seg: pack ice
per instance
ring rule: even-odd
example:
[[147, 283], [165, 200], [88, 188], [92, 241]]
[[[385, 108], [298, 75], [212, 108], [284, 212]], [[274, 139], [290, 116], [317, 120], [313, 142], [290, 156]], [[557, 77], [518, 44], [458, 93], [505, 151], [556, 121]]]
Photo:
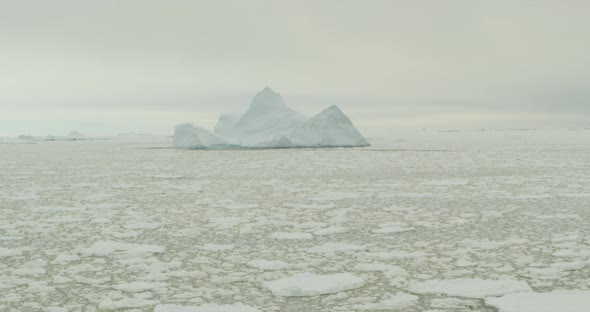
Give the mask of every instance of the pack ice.
[[331, 106], [310, 119], [288, 107], [284, 102], [281, 96], [270, 88], [266, 87], [254, 97], [248, 110], [243, 114], [221, 114], [213, 132], [190, 123], [181, 124], [176, 126], [174, 136], [174, 145], [180, 149], [222, 149], [243, 147], [248, 148], [283, 148], [306, 147], [359, 147], [371, 145], [355, 127], [347, 116], [336, 106]]

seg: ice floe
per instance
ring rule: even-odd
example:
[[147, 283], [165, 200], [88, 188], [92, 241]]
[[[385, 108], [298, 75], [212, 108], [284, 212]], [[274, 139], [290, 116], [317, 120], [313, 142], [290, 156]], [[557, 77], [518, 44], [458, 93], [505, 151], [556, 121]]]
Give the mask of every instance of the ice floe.
[[167, 286], [167, 284], [163, 283], [155, 282], [137, 281], [135, 282], [118, 284], [113, 286], [113, 288], [127, 293], [135, 293], [142, 292], [155, 289], [158, 288], [163, 288]]
[[508, 294], [501, 297], [497, 297], [485, 298], [485, 304], [496, 308], [501, 312], [582, 312], [590, 310], [590, 291], [554, 291], [546, 293], [527, 292]]
[[410, 284], [409, 291], [419, 294], [442, 294], [459, 297], [470, 298], [483, 298], [491, 296], [500, 296], [506, 294], [531, 291], [530, 287], [525, 281], [511, 280], [491, 280], [472, 278], [458, 278], [460, 279], [440, 280], [429, 280], [421, 282], [415, 282]]
[[407, 274], [406, 270], [399, 266], [390, 264], [382, 263], [360, 263], [355, 265], [353, 269], [357, 271], [364, 272], [383, 272], [389, 276], [402, 276]]
[[367, 247], [363, 246], [345, 243], [333, 243], [329, 242], [319, 246], [312, 247], [307, 250], [308, 253], [329, 253], [350, 252], [363, 251], [367, 249]]
[[271, 291], [276, 296], [296, 297], [301, 296], [314, 296], [335, 293], [359, 288], [365, 285], [364, 279], [349, 273], [341, 273], [326, 275], [320, 275], [308, 273], [299, 274], [273, 281], [264, 282], [263, 286]]
[[385, 311], [402, 310], [413, 306], [415, 302], [419, 299], [419, 297], [411, 294], [403, 293], [398, 293], [396, 294], [387, 296], [386, 298], [379, 302], [356, 305], [353, 307], [355, 310], [372, 311], [376, 310]]
[[22, 254], [22, 252], [18, 250], [11, 249], [0, 247], [0, 257], [8, 257], [17, 256]]
[[210, 303], [205, 305], [195, 306], [187, 306], [172, 304], [162, 304], [158, 305], [154, 308], [154, 312], [262, 312], [259, 309], [249, 306], [242, 304], [220, 304]]
[[107, 256], [113, 254], [142, 255], [145, 254], [156, 254], [165, 252], [165, 247], [161, 246], [146, 244], [140, 244], [124, 243], [113, 241], [98, 241], [93, 243], [90, 247], [81, 249], [81, 253], [87, 256], [96, 256], [100, 257]]
[[136, 308], [142, 308], [146, 307], [153, 306], [160, 302], [153, 300], [149, 300], [141, 298], [123, 298], [114, 300], [110, 297], [106, 297], [98, 303], [98, 308], [102, 310], [120, 310]]
[[301, 232], [276, 232], [271, 234], [271, 238], [279, 240], [309, 240], [313, 239], [313, 235], [309, 233]]
[[277, 260], [273, 260], [255, 259], [257, 260], [252, 260], [247, 262], [247, 265], [261, 270], [267, 270], [272, 271], [289, 269], [293, 266], [283, 261]]
[[226, 244], [228, 245], [220, 244], [215, 244], [209, 243], [200, 247], [201, 250], [212, 251], [229, 251], [235, 248], [233, 244]]

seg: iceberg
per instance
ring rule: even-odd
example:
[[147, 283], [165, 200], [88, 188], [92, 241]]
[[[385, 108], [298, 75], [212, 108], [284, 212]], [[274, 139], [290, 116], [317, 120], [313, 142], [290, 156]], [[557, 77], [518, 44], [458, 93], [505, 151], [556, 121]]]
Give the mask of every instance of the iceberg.
[[63, 136], [50, 135], [42, 136], [24, 135], [20, 135], [16, 138], [19, 140], [34, 141], [69, 141], [92, 140], [106, 140], [109, 138], [101, 137], [94, 137], [88, 136], [77, 131], [70, 131], [67, 135]]
[[285, 134], [305, 121], [306, 117], [286, 106], [281, 96], [270, 88], [266, 87], [254, 97], [248, 110], [239, 119], [232, 128], [226, 130], [227, 135], [237, 140], [242, 145], [248, 147], [255, 147], [262, 142], [269, 141], [278, 136]]
[[66, 136], [69, 138], [71, 138], [75, 140], [76, 139], [84, 138], [85, 136], [85, 135], [77, 131], [72, 131]]
[[237, 145], [231, 143], [231, 140], [226, 138], [221, 135], [195, 125], [188, 123], [176, 125], [174, 136], [174, 144], [177, 149], [216, 149], [231, 148]]
[[228, 135], [230, 132], [240, 119], [242, 115], [240, 114], [221, 114], [215, 127], [214, 131], [217, 133], [224, 135]]
[[354, 126], [348, 117], [336, 106], [331, 106], [315, 116], [307, 120], [287, 134], [268, 142], [261, 143], [261, 146], [278, 147], [355, 147], [370, 146], [369, 142], [364, 138]]
[[349, 118], [336, 106], [331, 106], [311, 118], [307, 118], [303, 115], [287, 106], [281, 96], [267, 86], [254, 97], [247, 111], [242, 114], [221, 114], [213, 132], [198, 126], [188, 123], [176, 126], [174, 137], [174, 145], [180, 149], [215, 149], [238, 148], [296, 148], [319, 147], [358, 147], [369, 146], [369, 143], [355, 127]]

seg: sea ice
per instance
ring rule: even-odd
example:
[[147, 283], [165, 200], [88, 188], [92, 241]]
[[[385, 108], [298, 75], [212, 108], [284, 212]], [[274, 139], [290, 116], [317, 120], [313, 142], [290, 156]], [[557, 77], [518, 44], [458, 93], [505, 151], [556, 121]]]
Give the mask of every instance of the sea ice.
[[252, 260], [247, 263], [248, 266], [253, 267], [258, 269], [271, 271], [288, 269], [292, 267], [291, 265], [283, 261], [277, 260], [273, 260], [275, 261], [269, 260], [258, 259], [256, 260]]
[[459, 278], [461, 279], [439, 280], [430, 280], [412, 283], [409, 288], [412, 293], [423, 294], [445, 294], [451, 296], [470, 298], [482, 298], [492, 296], [500, 296], [506, 294], [531, 291], [531, 289], [526, 282], [514, 280], [489, 280], [473, 278]]
[[221, 244], [214, 244], [208, 243], [199, 248], [202, 250], [211, 251], [228, 251], [234, 249], [234, 245], [232, 244], [225, 245]]
[[60, 254], [54, 259], [53, 263], [56, 264], [64, 264], [68, 262], [77, 261], [81, 259], [78, 255], [72, 254]]
[[387, 264], [383, 263], [360, 263], [354, 266], [354, 270], [362, 272], [384, 272], [386, 275], [391, 277], [396, 276], [402, 276], [407, 274], [406, 270], [396, 265]]
[[420, 258], [426, 256], [425, 252], [419, 251], [408, 252], [401, 250], [395, 250], [397, 251], [383, 252], [366, 252], [358, 255], [361, 258], [372, 260], [384, 260], [401, 259]]
[[332, 227], [323, 228], [316, 231], [312, 234], [319, 236], [327, 236], [337, 234], [345, 233], [349, 231], [349, 229], [345, 227], [341, 226], [330, 226]]
[[135, 255], [154, 254], [161, 253], [165, 252], [165, 247], [155, 245], [143, 244], [139, 244], [123, 243], [112, 241], [97, 241], [88, 248], [83, 248], [81, 251], [82, 254], [89, 256], [96, 256], [101, 257], [109, 255], [115, 253], [120, 253], [130, 255]]
[[127, 293], [135, 293], [142, 292], [158, 288], [161, 288], [166, 287], [166, 283], [151, 282], [139, 281], [135, 281], [137, 282], [126, 283], [114, 285], [113, 288]]
[[413, 228], [409, 227], [389, 226], [387, 227], [383, 227], [379, 229], [373, 230], [372, 232], [376, 234], [384, 234], [399, 233], [411, 231], [416, 230]]
[[158, 223], [142, 222], [133, 222], [126, 224], [124, 227], [127, 229], [135, 230], [142, 229], [150, 230], [159, 228], [160, 226], [160, 224]]
[[309, 233], [299, 232], [276, 232], [271, 234], [271, 238], [279, 240], [309, 240], [313, 239], [313, 235]]
[[359, 288], [365, 285], [365, 280], [350, 273], [341, 273], [329, 275], [318, 275], [310, 273], [299, 274], [273, 281], [264, 282], [263, 286], [271, 291], [274, 295], [279, 296], [295, 297], [300, 296], [314, 296], [335, 293]]
[[[143, 148], [149, 146], [166, 146], [172, 139], [153, 142], [39, 142], [33, 145], [0, 145], [0, 185], [0, 311], [50, 311], [104, 311], [118, 308], [129, 312], [150, 311], [212, 311], [350, 311], [377, 309], [384, 311], [514, 311], [518, 303], [522, 311], [587, 311], [588, 284], [590, 240], [586, 225], [590, 222], [587, 197], [565, 197], [558, 194], [590, 193], [587, 130], [581, 133], [584, 144], [551, 145], [543, 139], [552, 131], [538, 131], [540, 145], [517, 147], [456, 145], [436, 141], [435, 132], [431, 143], [401, 152], [394, 150], [414, 147], [409, 140], [360, 152], [346, 149], [314, 150], [310, 149], [185, 152], [164, 148]], [[303, 272], [325, 276], [347, 272], [366, 281], [361, 288], [313, 297], [280, 297], [261, 285]], [[481, 287], [482, 279], [526, 282], [533, 289], [491, 284]], [[421, 289], [428, 294], [413, 293], [411, 287], [429, 280], [447, 280], [443, 286]], [[540, 199], [504, 199], [500, 195], [539, 194], [545, 192], [553, 197]], [[313, 239], [276, 240], [272, 233], [305, 233], [300, 237]], [[414, 228], [414, 232], [377, 234], [371, 231], [395, 227]], [[461, 288], [447, 281], [467, 277], [472, 282]], [[405, 293], [420, 298], [399, 309]], [[460, 176], [468, 180], [467, 184], [450, 186], [448, 180]], [[295, 289], [301, 293], [316, 285], [315, 281]], [[558, 132], [559, 142], [568, 138], [567, 132]], [[350, 244], [367, 250], [348, 250]], [[516, 289], [522, 293], [502, 294]], [[462, 137], [451, 136], [455, 143]]]
[[20, 251], [6, 248], [0, 247], [0, 257], [7, 257], [16, 256], [22, 254]]
[[582, 312], [590, 310], [590, 291], [555, 291], [546, 293], [527, 292], [507, 294], [501, 297], [497, 297], [485, 298], [485, 304], [496, 308], [501, 312]]
[[319, 246], [312, 247], [307, 250], [307, 252], [312, 253], [335, 253], [346, 252], [363, 251], [367, 249], [365, 246], [356, 245], [345, 243], [326, 243]]
[[98, 308], [102, 310], [121, 310], [135, 308], [141, 308], [155, 305], [159, 303], [158, 301], [142, 299], [143, 298], [123, 298], [119, 300], [114, 300], [109, 297], [107, 297], [99, 302]]
[[431, 303], [431, 307], [445, 309], [452, 309], [452, 311], [458, 310], [463, 311], [474, 310], [475, 307], [478, 307], [478, 304], [476, 300], [472, 299], [447, 298], [442, 298], [440, 299], [432, 299], [430, 303]]
[[211, 303], [199, 306], [184, 306], [172, 304], [163, 304], [155, 306], [154, 312], [260, 312], [260, 310], [253, 307], [241, 304], [220, 305]]
[[398, 293], [394, 295], [390, 295], [385, 299], [379, 302], [375, 303], [370, 303], [359, 305], [355, 305], [354, 308], [356, 310], [378, 310], [385, 311], [402, 310], [411, 306], [419, 299], [417, 296], [409, 294], [403, 293]]

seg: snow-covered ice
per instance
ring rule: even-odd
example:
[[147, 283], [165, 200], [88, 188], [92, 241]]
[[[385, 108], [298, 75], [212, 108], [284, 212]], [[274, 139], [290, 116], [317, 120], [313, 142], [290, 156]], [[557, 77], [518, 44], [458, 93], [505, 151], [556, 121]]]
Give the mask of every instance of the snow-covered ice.
[[331, 253], [350, 252], [354, 252], [366, 250], [366, 247], [364, 246], [357, 245], [345, 243], [325, 243], [325, 244], [317, 246], [312, 247], [307, 250], [310, 253], [316, 253], [320, 254], [325, 253]]
[[105, 297], [98, 305], [98, 309], [108, 311], [123, 310], [137, 308], [141, 308], [153, 306], [159, 302], [157, 301], [140, 298], [123, 298], [118, 300], [114, 300], [109, 297]]
[[138, 281], [140, 282], [135, 282], [119, 284], [113, 286], [113, 288], [127, 293], [133, 293], [144, 292], [150, 290], [152, 290], [158, 288], [162, 288], [167, 286], [168, 285], [164, 283], [152, 282]]
[[234, 249], [234, 245], [232, 244], [213, 244], [209, 243], [200, 247], [201, 250], [212, 251], [228, 251]]
[[555, 292], [542, 293], [530, 292], [510, 294], [500, 297], [492, 297], [485, 300], [486, 304], [496, 308], [501, 312], [579, 312], [588, 311], [590, 307], [590, 291], [553, 291]]
[[439, 280], [430, 280], [421, 282], [417, 282], [410, 284], [409, 290], [414, 293], [423, 294], [445, 294], [450, 296], [454, 296], [468, 298], [484, 298], [490, 296], [498, 296], [518, 292], [524, 292], [532, 290], [526, 282], [515, 280], [489, 280], [473, 278], [459, 278], [461, 279]]
[[164, 304], [155, 306], [154, 312], [260, 312], [260, 310], [243, 304], [232, 304], [224, 305], [212, 304], [208, 304], [197, 306], [184, 306], [172, 304]]
[[0, 257], [9, 257], [16, 256], [22, 254], [20, 251], [11, 249], [5, 248], [0, 247]]
[[271, 234], [271, 237], [278, 240], [309, 240], [313, 239], [313, 235], [309, 233], [301, 232], [276, 232]]
[[360, 263], [355, 265], [353, 269], [357, 271], [366, 272], [383, 272], [389, 276], [402, 276], [407, 274], [406, 270], [399, 266], [390, 264], [382, 263]]
[[365, 285], [365, 280], [362, 278], [349, 273], [341, 273], [326, 275], [320, 275], [309, 273], [303, 273], [287, 277], [277, 280], [264, 282], [263, 286], [271, 291], [276, 296], [298, 297], [303, 296], [313, 296], [336, 293], [359, 288]]
[[257, 260], [252, 260], [247, 263], [247, 265], [258, 269], [265, 270], [283, 270], [288, 269], [292, 267], [293, 266], [283, 261], [277, 260], [273, 260], [255, 259]]
[[96, 256], [100, 257], [107, 256], [113, 254], [139, 254], [162, 253], [165, 251], [165, 247], [161, 246], [146, 244], [140, 244], [124, 243], [113, 241], [99, 241], [94, 243], [88, 248], [82, 248], [80, 252], [85, 255], [90, 256]]
[[420, 299], [417, 296], [405, 293], [397, 293], [399, 294], [390, 295], [381, 301], [374, 303], [369, 303], [357, 305], [353, 307], [355, 310], [359, 310], [366, 311], [366, 310], [373, 311], [377, 310], [380, 311], [394, 311], [398, 310], [402, 311], [407, 308], [413, 305], [416, 300]]

